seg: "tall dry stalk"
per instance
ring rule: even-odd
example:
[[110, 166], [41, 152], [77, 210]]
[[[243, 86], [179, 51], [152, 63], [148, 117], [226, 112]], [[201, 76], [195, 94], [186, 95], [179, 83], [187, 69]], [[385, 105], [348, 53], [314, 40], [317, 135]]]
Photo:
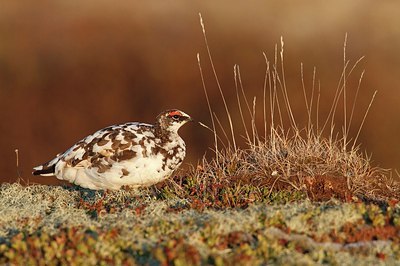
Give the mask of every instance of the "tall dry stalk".
[[[292, 107], [285, 78], [284, 55], [284, 40], [280, 39], [280, 50], [276, 44], [272, 62], [264, 52], [265, 66], [265, 73], [263, 87], [262, 115], [263, 119], [263, 130], [258, 130], [256, 123], [256, 96], [249, 102], [242, 80], [242, 76], [239, 65], [233, 66], [236, 98], [240, 117], [240, 121], [236, 122], [232, 120], [231, 112], [228, 107], [224, 92], [220, 84], [207, 39], [204, 23], [200, 13], [200, 22], [208, 56], [212, 69], [225, 110], [229, 125], [229, 129], [224, 129], [222, 121], [214, 111], [210, 103], [204, 78], [199, 55], [198, 60], [203, 86], [210, 114], [214, 135], [215, 161], [218, 168], [208, 167], [227, 175], [250, 175], [263, 179], [274, 178], [273, 185], [278, 180], [287, 183], [300, 190], [300, 185], [308, 176], [325, 175], [346, 177], [348, 189], [366, 191], [367, 184], [364, 179], [374, 182], [375, 177], [383, 178], [383, 169], [370, 167], [370, 157], [361, 153], [357, 141], [361, 131], [376, 95], [374, 92], [354, 138], [349, 137], [350, 129], [353, 125], [356, 102], [364, 74], [362, 70], [355, 93], [351, 109], [347, 108], [350, 91], [348, 87], [348, 80], [363, 58], [358, 59], [353, 65], [346, 57], [347, 37], [346, 34], [343, 47], [343, 67], [327, 117], [323, 119], [322, 128], [319, 123], [322, 118], [320, 114], [321, 86], [316, 74], [316, 68], [313, 69], [311, 91], [307, 92], [307, 87], [304, 81], [304, 71], [303, 64], [300, 65], [302, 88], [307, 118], [306, 126], [301, 127], [297, 124], [294, 111]], [[241, 148], [238, 147], [236, 136], [240, 135], [234, 129], [236, 123], [242, 123], [244, 130], [244, 135], [247, 145]], [[336, 116], [340, 101], [343, 106], [343, 125], [338, 132], [335, 128]], [[284, 116], [289, 120], [289, 126], [284, 125]], [[225, 145], [218, 132], [221, 132], [227, 144]], [[224, 150], [219, 150], [218, 142], [224, 146]], [[328, 138], [323, 137], [327, 130]], [[215, 128], [218, 123], [219, 129]]]

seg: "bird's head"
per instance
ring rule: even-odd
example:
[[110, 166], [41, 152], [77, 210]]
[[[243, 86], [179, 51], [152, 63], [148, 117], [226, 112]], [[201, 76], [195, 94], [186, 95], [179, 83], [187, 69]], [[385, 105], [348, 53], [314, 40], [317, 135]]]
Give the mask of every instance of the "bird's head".
[[173, 133], [177, 133], [180, 127], [184, 125], [185, 123], [193, 121], [193, 120], [190, 116], [183, 112], [179, 110], [175, 109], [173, 109], [165, 111], [158, 115], [157, 120], [157, 124], [160, 128], [163, 131], [167, 131]]

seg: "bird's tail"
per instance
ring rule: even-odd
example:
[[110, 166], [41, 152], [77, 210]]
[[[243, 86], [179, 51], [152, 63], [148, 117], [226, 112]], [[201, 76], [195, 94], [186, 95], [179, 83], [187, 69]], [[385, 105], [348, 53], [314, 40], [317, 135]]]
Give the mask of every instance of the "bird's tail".
[[55, 158], [48, 162], [44, 164], [34, 167], [33, 170], [34, 170], [32, 174], [34, 175], [49, 176], [53, 176], [55, 173], [55, 168], [57, 163], [59, 162], [61, 154], [57, 154], [57, 155]]
[[50, 164], [52, 165], [46, 164], [32, 168], [34, 170], [32, 174], [35, 175], [47, 176], [51, 176], [54, 175], [55, 171], [55, 164]]

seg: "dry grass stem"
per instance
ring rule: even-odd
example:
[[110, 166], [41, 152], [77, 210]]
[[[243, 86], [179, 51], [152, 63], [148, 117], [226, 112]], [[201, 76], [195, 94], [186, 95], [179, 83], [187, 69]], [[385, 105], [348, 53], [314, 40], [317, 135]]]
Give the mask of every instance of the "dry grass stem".
[[[223, 127], [223, 123], [209, 105], [210, 114], [218, 124], [223, 135], [228, 141], [227, 145], [215, 137], [215, 141], [220, 141], [226, 148], [217, 152], [218, 156], [210, 161], [204, 160], [201, 173], [196, 171], [190, 174], [199, 176], [199, 180], [208, 180], [208, 176], [212, 176], [216, 180], [228, 180], [232, 178], [243, 177], [249, 178], [248, 182], [255, 182], [259, 185], [268, 187], [269, 194], [277, 188], [278, 183], [282, 186], [288, 185], [296, 190], [303, 190], [315, 182], [315, 178], [323, 177], [327, 180], [340, 180], [344, 177], [345, 189], [353, 193], [370, 197], [396, 197], [394, 191], [399, 192], [399, 185], [393, 183], [386, 170], [371, 166], [369, 157], [361, 152], [357, 143], [361, 131], [376, 95], [375, 92], [365, 112], [355, 137], [349, 138], [350, 129], [354, 121], [354, 117], [356, 102], [364, 74], [362, 70], [355, 92], [350, 114], [348, 108], [349, 89], [347, 82], [363, 58], [357, 59], [353, 65], [346, 57], [347, 35], [345, 37], [343, 48], [343, 68], [328, 115], [324, 120], [323, 126], [319, 128], [320, 113], [321, 86], [316, 76], [316, 68], [313, 69], [311, 91], [307, 93], [307, 87], [304, 81], [304, 65], [300, 66], [302, 89], [307, 117], [307, 123], [302, 130], [297, 125], [294, 112], [292, 108], [285, 79], [284, 56], [284, 43], [281, 37], [279, 54], [275, 45], [274, 62], [270, 62], [265, 52], [264, 54], [266, 69], [262, 93], [263, 97], [262, 111], [263, 115], [263, 136], [257, 129], [256, 116], [257, 104], [254, 96], [252, 104], [249, 103], [241, 77], [240, 66], [234, 65], [234, 72], [235, 91], [240, 118], [246, 141], [246, 146], [239, 148], [235, 139], [234, 129], [235, 124], [227, 107], [224, 94], [218, 80], [206, 36], [203, 20], [201, 18], [201, 24], [209, 58], [225, 109], [231, 135], [231, 139]], [[335, 128], [336, 115], [340, 101], [342, 101], [343, 124], [339, 132]], [[289, 127], [285, 127], [283, 116], [288, 116]], [[328, 138], [324, 137], [324, 132], [328, 128]], [[270, 111], [270, 122], [267, 118], [267, 110]], [[388, 184], [392, 184], [390, 190], [387, 189]], [[283, 100], [284, 110], [280, 107]], [[213, 146], [218, 147], [217, 142]], [[207, 88], [203, 86], [206, 93]]]

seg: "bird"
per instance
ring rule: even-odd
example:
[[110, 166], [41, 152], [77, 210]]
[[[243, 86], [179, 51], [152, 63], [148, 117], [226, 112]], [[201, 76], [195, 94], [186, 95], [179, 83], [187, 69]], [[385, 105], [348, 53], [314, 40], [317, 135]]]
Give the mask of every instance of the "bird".
[[79, 141], [63, 153], [58, 154], [55, 158], [46, 163], [33, 168], [33, 175], [54, 176], [61, 180], [65, 180], [81, 187], [93, 190], [119, 190], [122, 186], [141, 187], [151, 186], [166, 179], [180, 166], [186, 156], [186, 146], [184, 140], [179, 136], [178, 131], [183, 125], [194, 120], [189, 115], [177, 109], [170, 109], [159, 114], [154, 125], [137, 122], [130, 122], [111, 126], [101, 129]]

